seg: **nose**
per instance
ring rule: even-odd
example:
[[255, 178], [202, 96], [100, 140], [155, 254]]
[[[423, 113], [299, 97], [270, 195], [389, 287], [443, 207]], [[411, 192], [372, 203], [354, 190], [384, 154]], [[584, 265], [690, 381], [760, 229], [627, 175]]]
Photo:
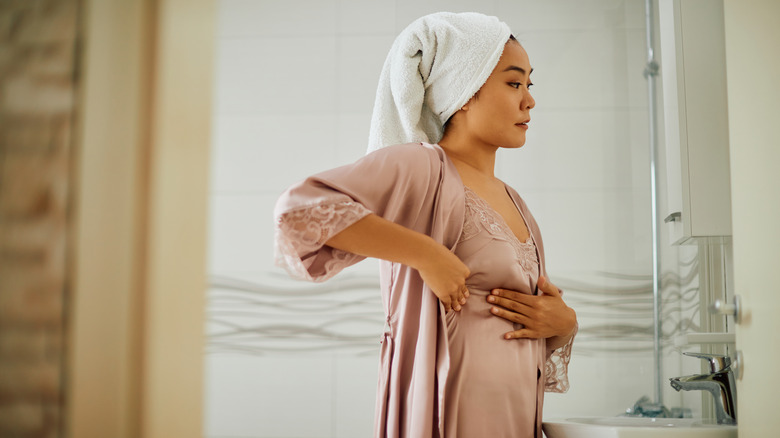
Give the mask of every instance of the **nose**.
[[530, 90], [526, 90], [526, 94], [523, 103], [524, 108], [531, 109], [535, 107], [535, 101], [530, 92]]

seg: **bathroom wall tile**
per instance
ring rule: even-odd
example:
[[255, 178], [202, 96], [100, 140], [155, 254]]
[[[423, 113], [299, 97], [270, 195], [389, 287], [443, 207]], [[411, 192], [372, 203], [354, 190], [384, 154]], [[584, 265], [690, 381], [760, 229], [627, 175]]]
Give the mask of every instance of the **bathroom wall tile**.
[[630, 29], [642, 30], [644, 32], [646, 27], [645, 6], [645, 0], [622, 0], [624, 5], [624, 18], [625, 28]]
[[[216, 275], [263, 284], [269, 287], [291, 288], [314, 287], [314, 283], [292, 277], [281, 267], [275, 266], [274, 255], [274, 233], [272, 212], [277, 196], [265, 195], [228, 195], [212, 195], [211, 202], [213, 206], [210, 220], [208, 269], [210, 275]], [[328, 281], [335, 286], [344, 278], [357, 276], [367, 278], [375, 278], [375, 284], [379, 284], [379, 263], [377, 259], [368, 258], [346, 268]], [[378, 296], [380, 292], [377, 287], [375, 292]]]
[[243, 192], [279, 194], [290, 185], [312, 174], [339, 165], [334, 156], [337, 127], [337, 117], [332, 114], [305, 114], [285, 114], [238, 114], [215, 116], [214, 121], [214, 134], [211, 189], [212, 193], [228, 193]]
[[431, 13], [444, 11], [451, 12], [478, 12], [489, 15], [496, 15], [496, 10], [495, 1], [465, 0], [396, 0], [396, 31], [401, 31], [418, 18]]
[[543, 235], [548, 271], [552, 277], [555, 272], [575, 270], [584, 271], [627, 273], [641, 272], [650, 273], [651, 261], [649, 219], [649, 197], [641, 190], [580, 190], [536, 192], [521, 193], [538, 223]]
[[634, 28], [644, 28], [643, 13], [644, 9], [642, 0], [548, 0], [544, 1], [528, 0], [497, 0], [496, 5], [496, 15], [508, 23], [513, 30], [517, 31], [554, 30], [567, 31], [575, 29]]
[[[255, 437], [303, 437], [316, 438], [333, 436], [333, 418], [332, 393], [333, 359], [328, 355], [311, 355], [267, 356], [257, 357], [222, 355], [215, 355], [206, 357], [205, 418], [205, 436]], [[305, 411], [305, 421], [301, 421], [302, 416]]]
[[[367, 276], [376, 278], [376, 284], [379, 285], [379, 259], [368, 258], [356, 264], [346, 268], [334, 278], [336, 282], [339, 281], [340, 276], [349, 276], [353, 275], [362, 276]], [[379, 294], [379, 290], [377, 289], [376, 293]]]
[[618, 415], [630, 407], [643, 395], [653, 395], [652, 361], [652, 352], [648, 353], [627, 355], [623, 354], [603, 354], [598, 357], [577, 355], [570, 364], [569, 371], [570, 390], [565, 394], [549, 393], [545, 395], [544, 419], [563, 418], [574, 416], [593, 416]]
[[314, 38], [297, 37], [232, 38], [218, 40], [215, 82], [215, 110], [218, 114], [231, 113], [273, 113], [314, 114], [332, 113], [336, 100], [336, 65], [336, 38], [332, 36]]
[[334, 387], [334, 401], [336, 406], [335, 419], [336, 428], [334, 436], [342, 438], [361, 438], [371, 436], [373, 432], [373, 425], [379, 358], [379, 352], [378, 347], [375, 353], [361, 356], [342, 354], [336, 355]]
[[334, 35], [336, 31], [336, 0], [220, 0], [217, 26], [219, 37], [274, 36], [313, 36]]
[[[616, 32], [616, 38], [621, 39], [625, 39], [626, 43], [627, 75], [627, 89], [629, 106], [633, 109], [642, 109], [646, 110], [649, 106], [648, 97], [648, 82], [644, 75], [644, 72], [647, 66], [647, 57], [646, 38], [644, 29], [639, 30], [633, 29], [627, 29], [622, 33]], [[660, 107], [662, 103], [661, 81], [659, 73], [655, 78], [656, 96], [656, 108]], [[656, 43], [656, 62], [660, 63], [660, 57], [658, 54], [658, 43]]]
[[277, 195], [220, 194], [211, 196], [209, 230], [209, 258], [208, 265], [210, 273], [219, 273], [225, 271], [263, 271], [270, 270], [273, 263], [273, 220], [272, 213]]
[[367, 148], [370, 128], [371, 116], [371, 111], [359, 113], [343, 113], [338, 117], [337, 126], [337, 158], [339, 162], [344, 164], [352, 162], [363, 156], [366, 152]]
[[[257, 283], [270, 288], [277, 287], [281, 289], [302, 289], [316, 287], [317, 284], [291, 276], [285, 269], [274, 264], [273, 241], [273, 225], [265, 222], [253, 224], [249, 227], [239, 224], [243, 228], [216, 230], [210, 234], [209, 267], [209, 275]], [[356, 277], [362, 278], [371, 283], [375, 283], [377, 287], [367, 292], [379, 298], [379, 260], [369, 258], [347, 267], [328, 281], [329, 286], [337, 287], [343, 281]], [[219, 216], [227, 216], [231, 212], [220, 205]], [[234, 222], [249, 222], [251, 217], [241, 219], [229, 218]], [[224, 226], [229, 226], [231, 221], [223, 219]], [[232, 198], [231, 194], [219, 198]], [[376, 308], [377, 312], [382, 312], [381, 306]], [[261, 216], [266, 217], [265, 211]], [[240, 210], [239, 206], [233, 210]]]
[[[645, 188], [649, 194], [651, 181], [649, 128], [648, 111], [645, 107], [644, 109], [633, 109], [628, 111], [627, 128], [629, 135], [629, 140], [627, 145], [630, 150], [630, 161], [622, 164], [626, 166], [620, 169], [624, 179], [627, 179], [625, 173], [630, 172], [631, 187], [638, 188]], [[658, 194], [667, 192], [665, 186], [661, 185], [658, 190]], [[660, 166], [662, 165], [660, 159], [655, 162]], [[658, 150], [660, 145], [656, 144], [656, 150]]]
[[379, 77], [388, 52], [393, 42], [393, 36], [344, 36], [338, 38], [338, 63], [337, 67], [338, 107], [339, 112], [362, 113], [370, 114], [373, 108]]
[[596, 109], [607, 108], [646, 107], [646, 89], [642, 75], [645, 65], [635, 52], [644, 50], [644, 46], [638, 38], [638, 32], [612, 29], [591, 30], [590, 29], [560, 31], [529, 31], [517, 36], [527, 51], [534, 71], [531, 77], [535, 85], [531, 89], [538, 109], [563, 108], [577, 108]]
[[378, 35], [380, 34], [388, 36], [392, 39], [395, 35], [395, 17], [396, 1], [392, 0], [337, 0], [337, 30], [340, 35]]
[[642, 137], [642, 122], [646, 123], [646, 111], [638, 111], [611, 109], [536, 109], [531, 111], [531, 118], [526, 143], [520, 150], [500, 150], [497, 162], [497, 172], [499, 176], [519, 190], [613, 189], [638, 187], [649, 188], [649, 151], [646, 138]]

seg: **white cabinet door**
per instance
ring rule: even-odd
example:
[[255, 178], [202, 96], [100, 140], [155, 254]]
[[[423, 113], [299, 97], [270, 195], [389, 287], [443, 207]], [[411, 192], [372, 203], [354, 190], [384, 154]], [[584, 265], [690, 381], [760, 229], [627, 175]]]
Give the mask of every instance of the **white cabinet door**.
[[670, 229], [671, 243], [683, 243], [693, 238], [731, 235], [731, 205], [729, 179], [729, 147], [723, 4], [721, 0], [659, 0], [659, 11], [663, 90], [668, 199], [667, 206], [662, 212]]

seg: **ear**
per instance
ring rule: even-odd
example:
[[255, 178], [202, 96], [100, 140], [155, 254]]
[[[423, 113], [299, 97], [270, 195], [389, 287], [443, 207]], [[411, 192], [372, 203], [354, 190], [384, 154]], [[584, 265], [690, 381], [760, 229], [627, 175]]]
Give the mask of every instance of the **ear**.
[[479, 89], [461, 108], [461, 110], [466, 111], [469, 109], [469, 105], [473, 102], [475, 101], [479, 94]]

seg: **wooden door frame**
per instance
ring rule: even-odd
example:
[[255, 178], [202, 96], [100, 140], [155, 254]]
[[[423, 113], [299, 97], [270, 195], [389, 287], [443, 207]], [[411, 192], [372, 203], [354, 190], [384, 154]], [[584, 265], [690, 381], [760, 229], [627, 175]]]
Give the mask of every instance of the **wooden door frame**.
[[208, 178], [212, 106], [215, 0], [83, 0], [80, 5], [80, 39], [78, 116], [75, 128], [74, 208], [71, 213], [70, 272], [67, 313], [67, 364], [63, 373], [66, 396], [63, 422], [67, 437], [167, 438], [203, 436], [203, 353], [206, 276]]
[[780, 206], [777, 202], [777, 188], [780, 182], [776, 169], [780, 159], [780, 135], [776, 126], [778, 115], [777, 103], [780, 99], [780, 84], [776, 81], [780, 62], [776, 54], [780, 38], [777, 22], [780, 15], [780, 3], [772, 0], [724, 0], [724, 10], [729, 119], [730, 164], [732, 203], [734, 290], [742, 299], [742, 321], [736, 325], [737, 350], [741, 351], [743, 376], [737, 383], [737, 413], [740, 438], [775, 436], [780, 428], [780, 418], [777, 414], [776, 401], [780, 378], [775, 366], [780, 359], [776, 338], [780, 330], [780, 298], [778, 294], [777, 251], [780, 246]]

